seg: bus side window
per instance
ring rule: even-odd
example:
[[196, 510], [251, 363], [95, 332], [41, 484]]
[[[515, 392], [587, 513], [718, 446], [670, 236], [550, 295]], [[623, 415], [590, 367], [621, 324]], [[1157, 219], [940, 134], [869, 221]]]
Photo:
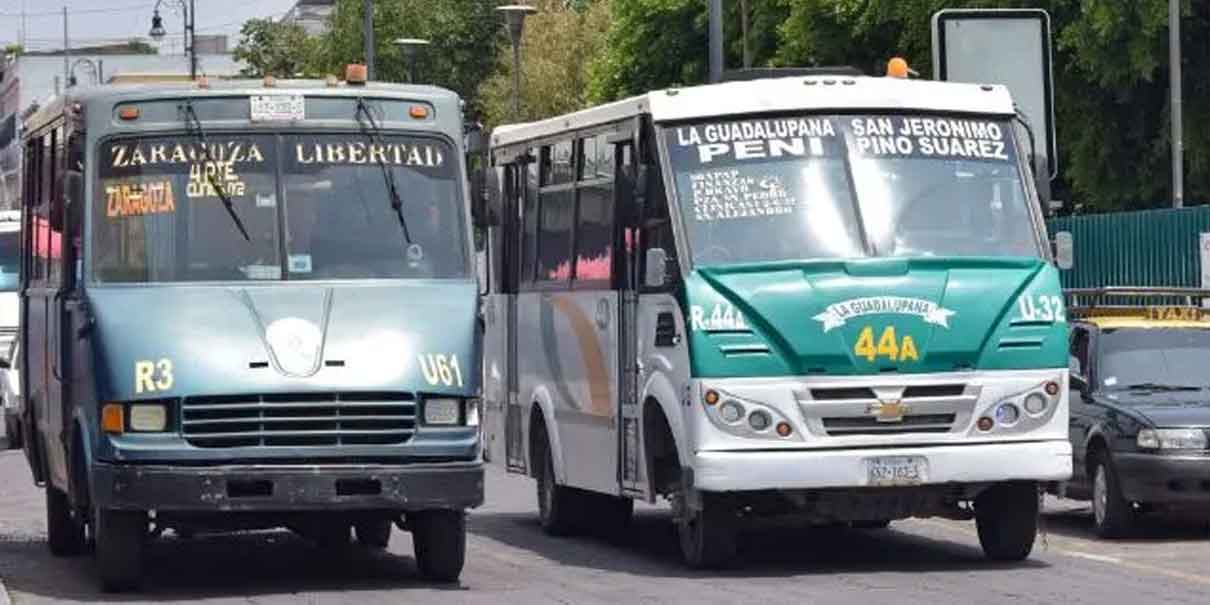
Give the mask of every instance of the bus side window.
[[521, 208], [522, 214], [522, 229], [520, 263], [517, 272], [519, 276], [517, 285], [521, 287], [527, 287], [532, 285], [534, 281], [537, 250], [538, 210], [538, 202], [541, 172], [541, 161], [532, 161], [527, 164], [524, 174], [524, 179]]
[[49, 234], [47, 256], [47, 278], [54, 288], [62, 283], [62, 236], [64, 215], [63, 194], [63, 182], [64, 144], [61, 128], [56, 128], [50, 133], [49, 156], [47, 167], [49, 178], [48, 194], [45, 200], [47, 211], [47, 223]]
[[536, 281], [547, 287], [569, 286], [572, 268], [571, 262], [573, 225], [575, 218], [575, 194], [573, 145], [570, 140], [544, 149], [544, 156], [553, 156], [553, 160], [548, 165], [553, 174], [549, 178], [544, 174], [541, 181], [549, 184], [539, 189], [537, 204], [537, 257]]
[[[615, 233], [614, 208], [614, 186], [612, 170], [612, 146], [607, 143], [604, 134], [582, 140], [583, 149], [579, 183], [577, 187], [578, 197], [575, 240], [575, 281], [577, 286], [605, 289], [613, 286]], [[602, 164], [608, 165], [610, 169], [603, 169]]]

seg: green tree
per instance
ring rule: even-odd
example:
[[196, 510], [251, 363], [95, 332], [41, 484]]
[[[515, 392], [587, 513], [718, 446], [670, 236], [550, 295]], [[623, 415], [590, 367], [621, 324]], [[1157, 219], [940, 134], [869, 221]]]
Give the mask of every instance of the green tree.
[[589, 105], [588, 89], [590, 64], [603, 48], [609, 21], [609, 0], [581, 0], [578, 4], [560, 0], [548, 0], [535, 5], [540, 11], [527, 20], [522, 42], [522, 76], [521, 115], [514, 115], [512, 107], [513, 88], [511, 43], [500, 43], [496, 56], [497, 69], [482, 85], [480, 92], [484, 121], [490, 126], [508, 122], [529, 121], [581, 109]]
[[[376, 78], [385, 81], [407, 81], [409, 68], [401, 50], [393, 41], [399, 38], [420, 38], [429, 40], [430, 44], [420, 55], [417, 61], [420, 82], [447, 87], [459, 94], [465, 100], [472, 115], [478, 111], [477, 88], [493, 71], [498, 43], [502, 38], [501, 18], [495, 12], [496, 0], [373, 0], [373, 18], [375, 37]], [[345, 65], [364, 61], [362, 0], [337, 0], [335, 9], [329, 20], [329, 30], [319, 38], [311, 63], [313, 70], [323, 73], [342, 74]]]
[[234, 59], [246, 63], [241, 70], [242, 75], [253, 77], [272, 75], [279, 77], [292, 77], [304, 74], [313, 45], [306, 32], [300, 25], [283, 23], [269, 19], [250, 19], [241, 27], [241, 38], [233, 52]]

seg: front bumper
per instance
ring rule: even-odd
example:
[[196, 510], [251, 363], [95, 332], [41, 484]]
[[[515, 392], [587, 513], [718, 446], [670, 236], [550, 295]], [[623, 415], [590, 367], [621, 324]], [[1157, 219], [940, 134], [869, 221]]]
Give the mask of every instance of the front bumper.
[[249, 465], [192, 467], [161, 465], [117, 465], [95, 462], [92, 467], [92, 496], [95, 504], [105, 508], [167, 511], [222, 512], [337, 510], [385, 510], [464, 509], [479, 506], [484, 498], [484, 472], [480, 462], [397, 465], [308, 465], [274, 466]]
[[1067, 440], [959, 445], [833, 450], [739, 451], [700, 451], [693, 457], [694, 487], [704, 491], [740, 491], [778, 489], [869, 488], [868, 461], [873, 458], [917, 456], [925, 459], [927, 466], [922, 484], [975, 484], [1017, 480], [1040, 481], [1060, 481], [1069, 479], [1072, 472], [1072, 448]]
[[1185, 456], [1138, 453], [1116, 453], [1113, 458], [1123, 497], [1134, 502], [1171, 505], [1194, 504], [1210, 507], [1210, 456]]

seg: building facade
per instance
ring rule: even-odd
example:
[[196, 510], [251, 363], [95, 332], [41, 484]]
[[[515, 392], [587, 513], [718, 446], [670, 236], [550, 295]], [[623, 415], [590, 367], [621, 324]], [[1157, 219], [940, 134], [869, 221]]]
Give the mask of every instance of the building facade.
[[282, 23], [292, 23], [300, 25], [306, 30], [308, 34], [313, 36], [323, 34], [327, 29], [327, 20], [335, 9], [335, 0], [297, 0], [296, 4], [282, 17]]

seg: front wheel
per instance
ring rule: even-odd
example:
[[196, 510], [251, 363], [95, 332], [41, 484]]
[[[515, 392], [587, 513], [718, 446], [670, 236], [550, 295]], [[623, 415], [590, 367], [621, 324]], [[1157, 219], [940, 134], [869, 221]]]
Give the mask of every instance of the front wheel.
[[685, 563], [693, 569], [717, 569], [729, 565], [734, 559], [737, 548], [736, 536], [737, 529], [733, 511], [727, 505], [725, 499], [717, 497], [713, 494], [702, 494], [701, 508], [695, 511], [689, 510], [683, 493], [677, 495], [674, 504], [679, 542]]
[[446, 583], [457, 582], [465, 562], [466, 520], [465, 512], [458, 510], [430, 510], [412, 514], [409, 523], [413, 536], [414, 552], [421, 575], [427, 580]]
[[575, 490], [558, 484], [555, 477], [551, 447], [548, 439], [544, 439], [545, 443], [541, 450], [542, 457], [537, 478], [537, 494], [540, 525], [548, 535], [563, 536], [573, 534], [583, 529], [583, 520], [581, 514], [586, 504], [585, 499]]
[[1029, 556], [1036, 538], [1039, 509], [1039, 497], [1036, 484], [1029, 482], [1002, 483], [986, 489], [975, 499], [975, 513], [978, 536], [985, 555], [994, 561], [1020, 561]]
[[144, 546], [147, 533], [147, 514], [141, 511], [97, 509], [93, 516], [93, 524], [96, 546], [96, 560], [102, 589], [107, 592], [116, 592], [136, 590], [141, 586], [142, 580]]
[[1122, 496], [1118, 478], [1105, 454], [1099, 454], [1094, 462], [1092, 500], [1095, 533], [1101, 538], [1113, 538], [1120, 537], [1128, 533], [1135, 520], [1135, 516], [1131, 503]]
[[359, 544], [372, 548], [379, 549], [386, 549], [389, 544], [393, 524], [391, 520], [387, 519], [383, 520], [369, 520], [359, 522], [354, 525], [354, 533]]
[[85, 551], [86, 545], [84, 525], [72, 515], [72, 508], [67, 494], [48, 484], [45, 490], [47, 523], [47, 542], [52, 555], [59, 557], [68, 557], [81, 555]]

